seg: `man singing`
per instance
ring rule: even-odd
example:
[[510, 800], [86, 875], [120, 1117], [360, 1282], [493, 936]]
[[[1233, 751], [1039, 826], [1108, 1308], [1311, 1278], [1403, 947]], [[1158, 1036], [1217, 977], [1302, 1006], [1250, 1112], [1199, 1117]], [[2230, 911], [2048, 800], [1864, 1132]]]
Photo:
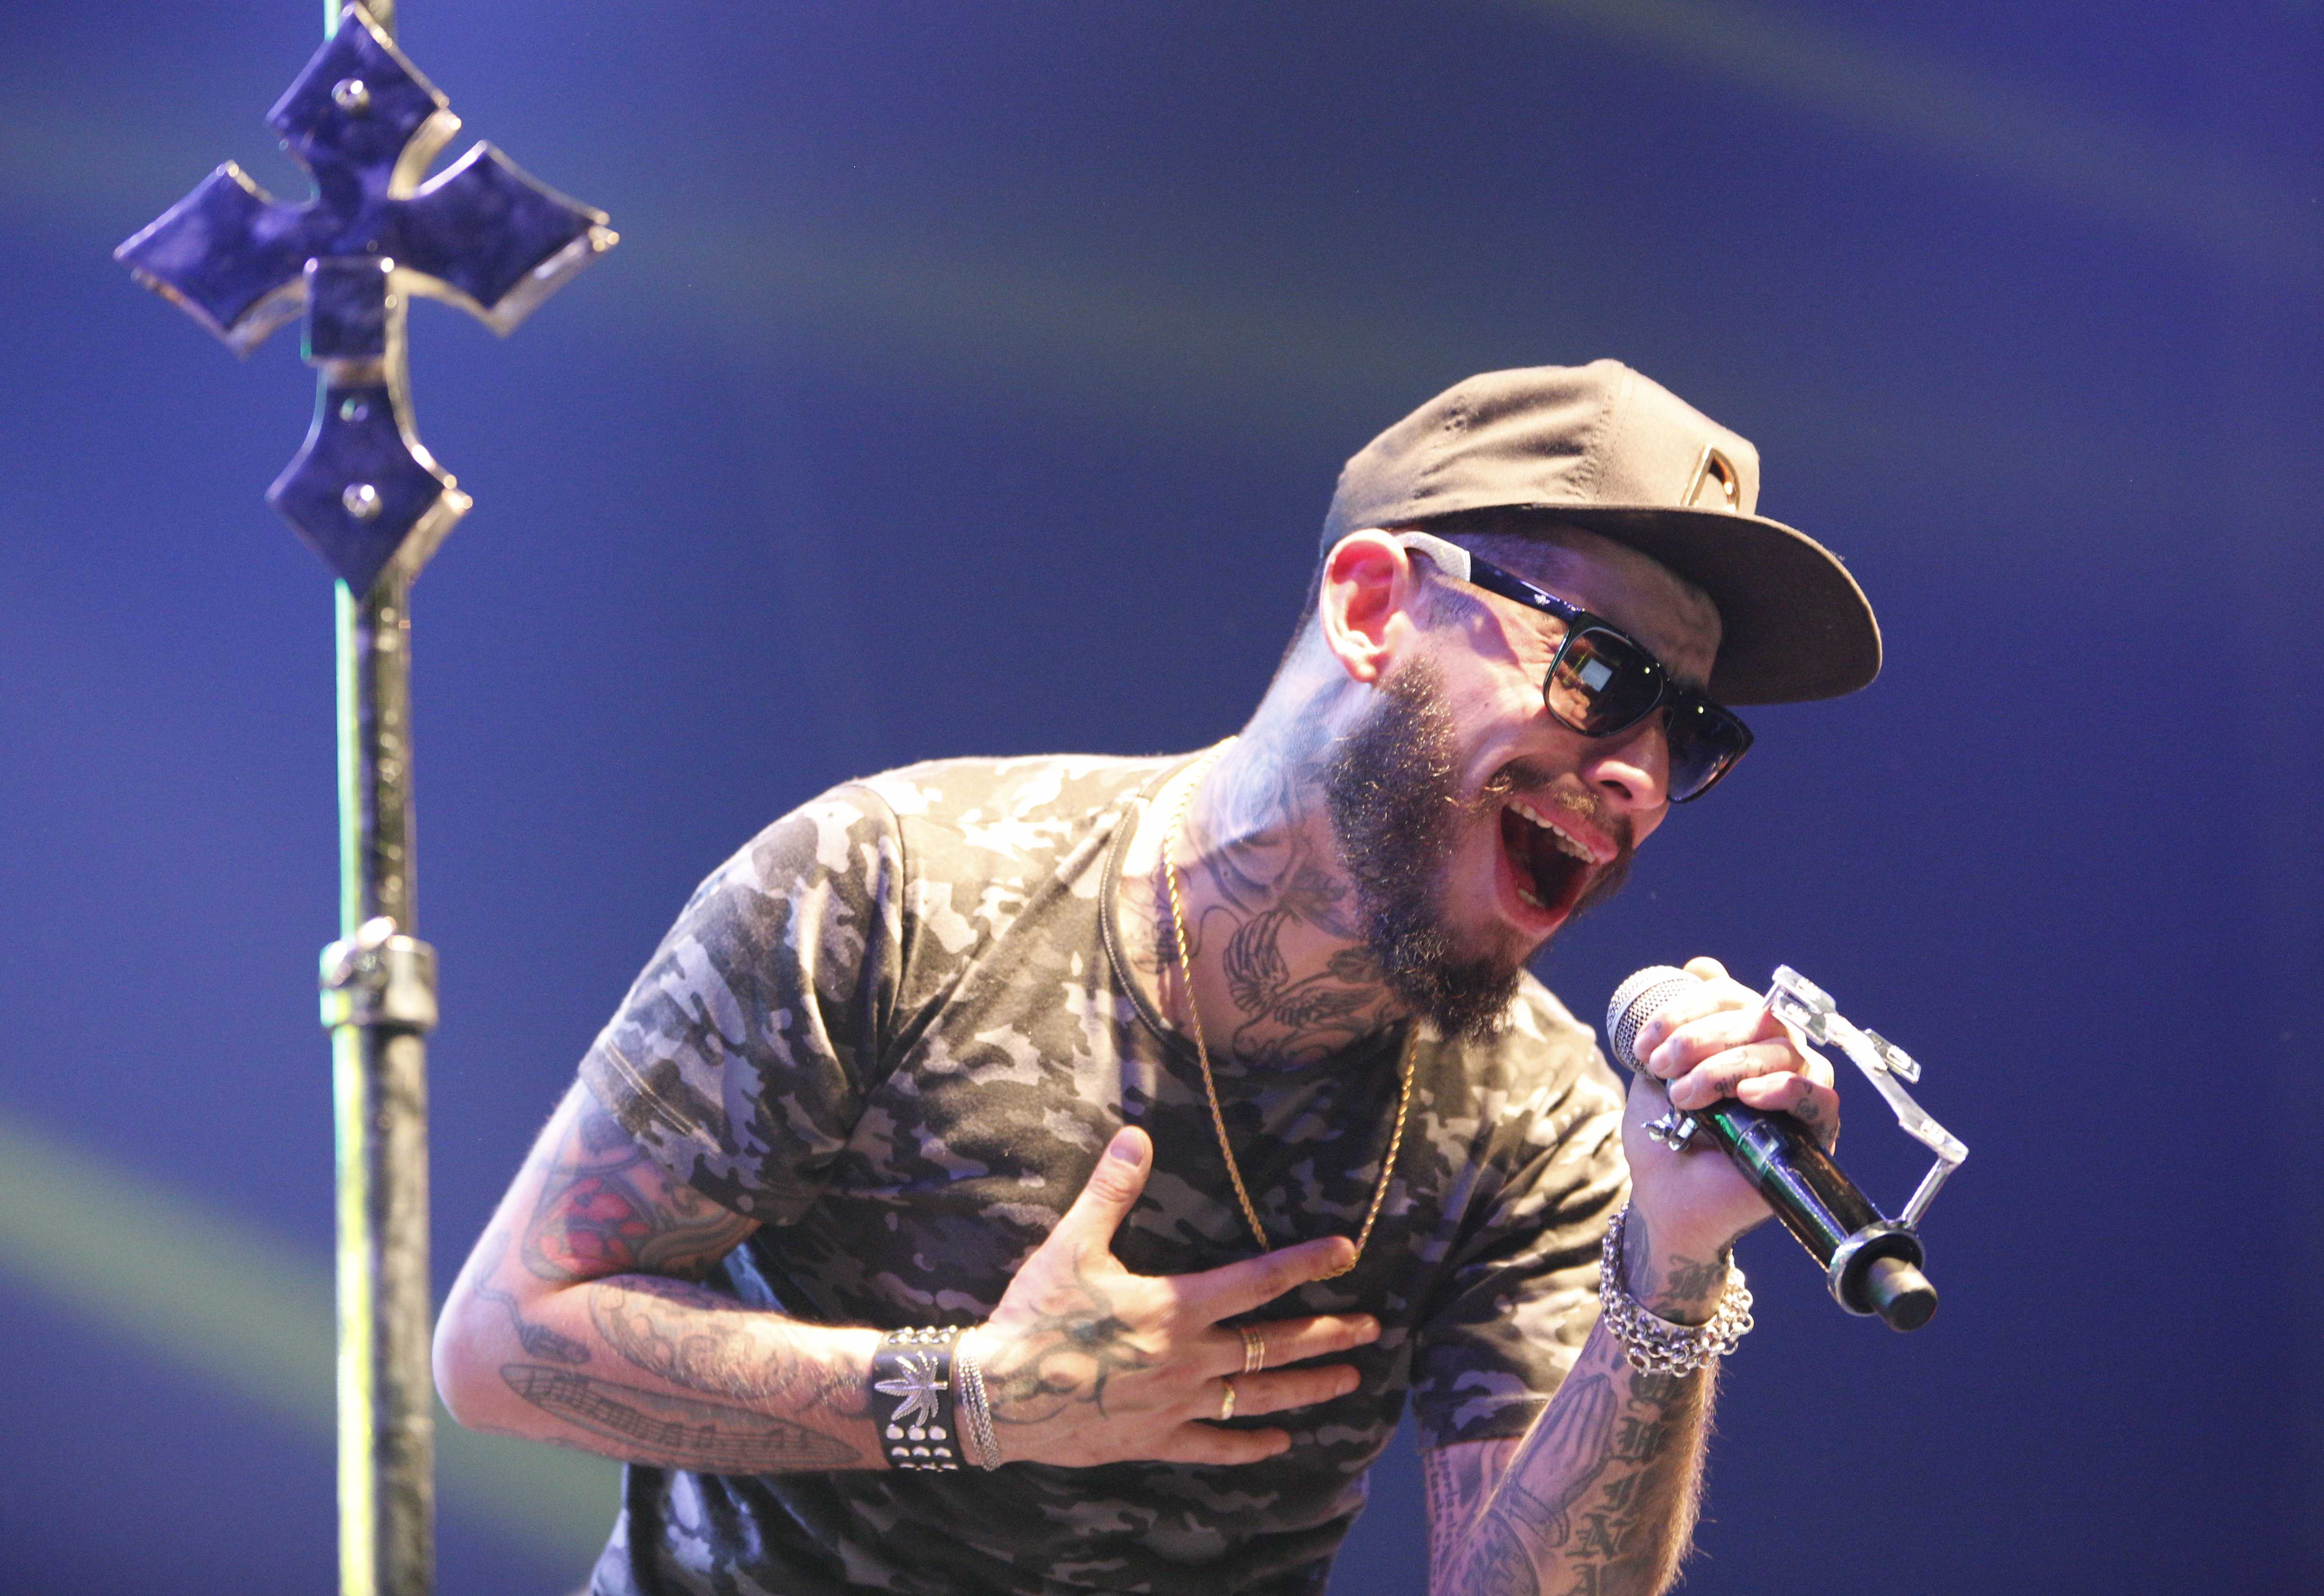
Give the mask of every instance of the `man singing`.
[[625, 1499], [593, 1592], [794, 1596], [836, 1592], [1317, 1592], [1408, 1399], [1426, 1464], [1433, 1591], [1653, 1592], [1672, 1581], [1689, 1536], [1713, 1365], [1750, 1324], [1729, 1246], [1767, 1213], [1725, 1159], [1672, 1153], [1644, 1135], [1649, 1120], [1730, 1096], [1836, 1130], [1831, 1077], [1711, 961], [1638, 1042], [1646, 1069], [1624, 1095], [1582, 1026], [1525, 968], [1567, 919], [1613, 892], [1672, 805], [1704, 797], [1751, 741], [1728, 706], [1838, 696], [1869, 682], [1880, 663], [1877, 623], [1839, 561], [1801, 533], [1756, 516], [1757, 451], [1640, 374], [1609, 362], [1482, 374], [1434, 399], [1349, 461], [1330, 510], [1310, 598], [1273, 683], [1239, 736], [1192, 757], [943, 761], [844, 784], [774, 823], [703, 883], [589, 1055], [461, 1274], [437, 1333], [438, 1383], [460, 1422], [627, 1460]]

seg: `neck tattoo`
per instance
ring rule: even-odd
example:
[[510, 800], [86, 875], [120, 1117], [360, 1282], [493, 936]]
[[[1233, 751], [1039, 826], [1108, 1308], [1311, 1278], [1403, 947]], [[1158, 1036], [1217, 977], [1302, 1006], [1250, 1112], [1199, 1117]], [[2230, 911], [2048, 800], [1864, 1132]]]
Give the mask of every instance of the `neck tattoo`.
[[[1204, 756], [1193, 771], [1161, 841], [1161, 865], [1173, 929], [1176, 961], [1206, 1098], [1222, 1158], [1235, 1195], [1260, 1252], [1269, 1251], [1269, 1242], [1245, 1184], [1228, 1136], [1198, 1009], [1178, 872], [1171, 856], [1175, 846], [1188, 840], [1187, 826], [1193, 803], [1211, 769], [1229, 745], [1223, 744]], [[1335, 1278], [1352, 1270], [1363, 1253], [1384, 1204], [1407, 1117], [1417, 1026], [1408, 1027], [1399, 1059], [1400, 1085], [1391, 1135], [1367, 1213], [1355, 1241], [1355, 1253], [1347, 1265], [1319, 1278]]]

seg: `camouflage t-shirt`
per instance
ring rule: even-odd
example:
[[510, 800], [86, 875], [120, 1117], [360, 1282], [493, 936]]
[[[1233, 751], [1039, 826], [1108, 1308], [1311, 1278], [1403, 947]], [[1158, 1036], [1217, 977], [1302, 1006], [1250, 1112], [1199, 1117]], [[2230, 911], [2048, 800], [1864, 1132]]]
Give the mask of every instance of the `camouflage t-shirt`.
[[[1208, 1269], [1255, 1251], [1222, 1165], [1192, 1047], [1150, 1011], [1115, 958], [1108, 923], [1121, 853], [1172, 760], [1044, 758], [927, 763], [837, 788], [774, 824], [703, 883], [582, 1066], [583, 1079], [660, 1164], [710, 1198], [764, 1222], [714, 1282], [747, 1301], [819, 1322], [881, 1327], [980, 1322], [1079, 1192], [1115, 1130], [1138, 1122], [1157, 1146], [1152, 1176], [1114, 1249], [1127, 1268], [1157, 1277]], [[1419, 1039], [1408, 1127], [1375, 1233], [1353, 1273], [1291, 1292], [1253, 1317], [1364, 1310], [1383, 1322], [1379, 1342], [1349, 1354], [1363, 1381], [1346, 1398], [1252, 1423], [1289, 1428], [1295, 1445], [1277, 1459], [1243, 1468], [1129, 1464], [1075, 1470], [1026, 1463], [945, 1474], [860, 1471], [732, 1478], [632, 1466], [622, 1511], [592, 1584], [598, 1596], [797, 1596], [863, 1589], [916, 1593], [1145, 1591], [1165, 1596], [1317, 1591], [1409, 1396], [1425, 1445], [1521, 1434], [1563, 1378], [1593, 1321], [1597, 1250], [1606, 1220], [1626, 1194], [1618, 1090], [1586, 1028], [1528, 978], [1502, 1036], [1482, 1046]], [[1236, 1157], [1274, 1245], [1356, 1230], [1369, 1205], [1393, 1119], [1401, 1037], [1388, 1036], [1307, 1067], [1213, 1066]]]

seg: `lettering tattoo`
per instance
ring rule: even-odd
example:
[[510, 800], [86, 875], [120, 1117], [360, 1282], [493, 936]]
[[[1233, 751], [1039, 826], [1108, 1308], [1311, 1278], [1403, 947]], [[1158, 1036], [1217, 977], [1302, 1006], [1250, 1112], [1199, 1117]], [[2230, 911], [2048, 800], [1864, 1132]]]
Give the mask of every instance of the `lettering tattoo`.
[[521, 1399], [570, 1425], [616, 1444], [620, 1454], [632, 1462], [713, 1473], [746, 1474], [837, 1468], [860, 1462], [856, 1448], [812, 1428], [739, 1407], [669, 1396], [585, 1375], [569, 1369], [513, 1363], [501, 1368], [503, 1381]]
[[754, 1222], [731, 1213], [666, 1174], [645, 1155], [623, 1128], [592, 1098], [585, 1098], [567, 1133], [549, 1160], [539, 1199], [522, 1236], [522, 1256], [527, 1268], [540, 1278], [561, 1284], [636, 1271], [696, 1279], [754, 1230]]
[[591, 1361], [591, 1352], [586, 1345], [549, 1327], [530, 1322], [523, 1315], [518, 1298], [493, 1284], [507, 1255], [509, 1239], [505, 1231], [496, 1230], [487, 1235], [476, 1251], [470, 1287], [476, 1297], [501, 1306], [508, 1313], [520, 1343], [529, 1355], [577, 1367]]
[[1554, 1564], [1567, 1580], [1560, 1596], [1652, 1596], [1671, 1580], [1688, 1546], [1695, 1511], [1697, 1450], [1693, 1443], [1709, 1410], [1709, 1374], [1675, 1377], [1632, 1370], [1602, 1328], [1593, 1333], [1583, 1358], [1502, 1475], [1464, 1544], [1432, 1571], [1436, 1588], [1504, 1596], [1533, 1596], [1542, 1589], [1540, 1569]]
[[609, 1345], [632, 1364], [676, 1386], [756, 1406], [770, 1405], [797, 1414], [818, 1408], [850, 1419], [868, 1416], [870, 1406], [863, 1371], [815, 1356], [784, 1334], [770, 1333], [769, 1315], [689, 1282], [639, 1276], [595, 1282], [586, 1296], [592, 1323]]
[[[1712, 1379], [1707, 1371], [1681, 1377], [1635, 1370], [1602, 1326], [1594, 1331], [1577, 1366], [1499, 1483], [1480, 1517], [1475, 1552], [1459, 1571], [1480, 1591], [1532, 1591], [1535, 1566], [1554, 1561], [1571, 1581], [1560, 1596], [1649, 1596], [1665, 1586], [1686, 1553], [1695, 1516], [1700, 1433], [1709, 1411]], [[1626, 1224], [1624, 1284], [1652, 1310], [1676, 1316], [1699, 1316], [1726, 1287], [1727, 1256], [1704, 1260], [1677, 1254], [1662, 1262], [1658, 1285], [1653, 1241], [1646, 1216], [1633, 1209]], [[1509, 1545], [1522, 1545], [1528, 1554], [1526, 1576], [1520, 1581], [1505, 1570]]]
[[1107, 1383], [1115, 1376], [1152, 1368], [1156, 1359], [1136, 1342], [1130, 1325], [1117, 1315], [1109, 1294], [1076, 1264], [1073, 1283], [1042, 1308], [1027, 1333], [1012, 1342], [1004, 1360], [982, 1370], [991, 1413], [996, 1423], [1020, 1425], [1042, 1423], [1076, 1402], [1093, 1404], [1102, 1414]]

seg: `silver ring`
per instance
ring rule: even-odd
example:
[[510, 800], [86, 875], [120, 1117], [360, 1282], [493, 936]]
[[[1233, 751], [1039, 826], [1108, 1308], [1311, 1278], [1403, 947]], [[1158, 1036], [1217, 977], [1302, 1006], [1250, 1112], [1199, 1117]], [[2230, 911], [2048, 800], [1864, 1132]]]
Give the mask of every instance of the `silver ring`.
[[1246, 1375], [1260, 1372], [1265, 1367], [1266, 1343], [1262, 1333], [1255, 1327], [1244, 1326], [1239, 1329], [1244, 1343], [1245, 1361], [1242, 1372]]
[[1236, 1408], [1237, 1394], [1232, 1377], [1222, 1377], [1222, 1398], [1218, 1420], [1222, 1422], [1232, 1419]]

